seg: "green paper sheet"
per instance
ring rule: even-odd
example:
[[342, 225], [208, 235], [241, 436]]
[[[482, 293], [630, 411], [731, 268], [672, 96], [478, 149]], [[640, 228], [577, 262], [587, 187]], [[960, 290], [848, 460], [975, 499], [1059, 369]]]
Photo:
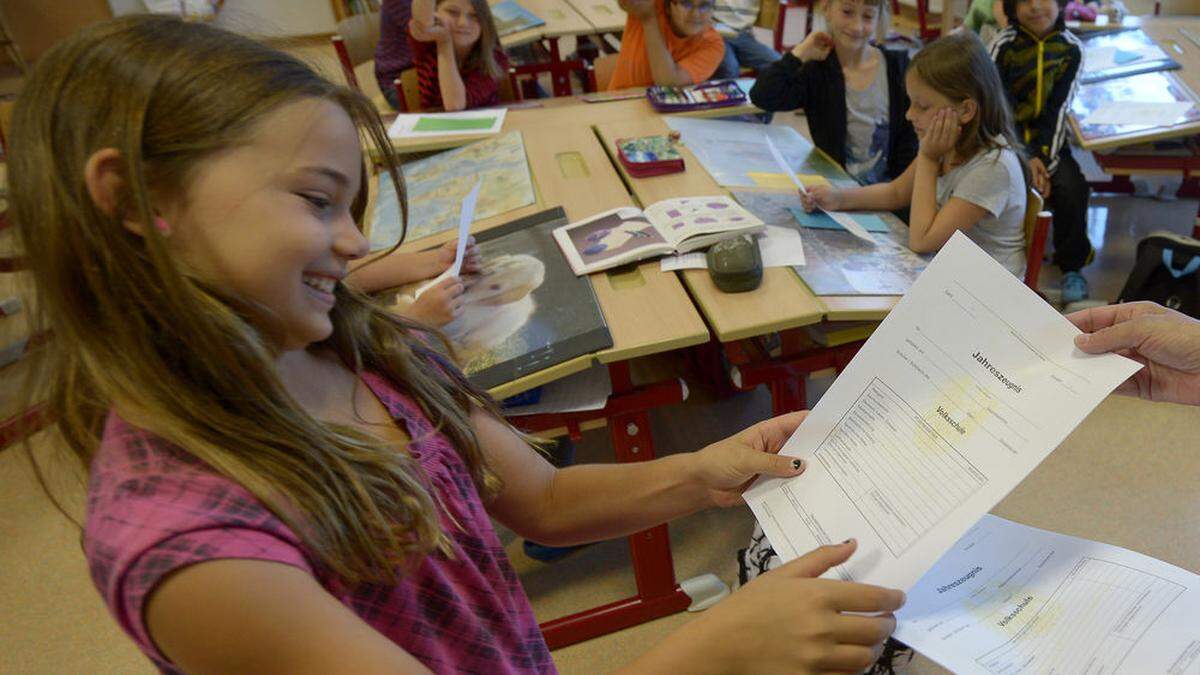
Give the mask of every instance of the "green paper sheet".
[[455, 118], [421, 117], [414, 126], [414, 131], [421, 132], [448, 131], [461, 131], [489, 129], [495, 124], [495, 117], [471, 118]]

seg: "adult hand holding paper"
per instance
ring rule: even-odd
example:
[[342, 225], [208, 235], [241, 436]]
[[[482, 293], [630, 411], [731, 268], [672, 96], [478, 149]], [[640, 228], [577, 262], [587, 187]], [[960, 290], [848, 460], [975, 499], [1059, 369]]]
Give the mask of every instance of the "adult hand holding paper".
[[970, 527], [1042, 461], [1104, 397], [1141, 366], [1118, 355], [1088, 356], [1075, 348], [1073, 340], [1079, 331], [961, 233], [957, 231], [818, 403], [780, 453], [806, 459], [810, 468], [798, 478], [761, 480], [744, 495], [778, 554], [786, 561], [820, 545], [857, 536], [861, 552], [836, 570], [839, 578], [907, 589]]
[[426, 291], [447, 278], [460, 276], [465, 252], [469, 238], [469, 232], [470, 226], [473, 221], [478, 195], [484, 179], [480, 178], [476, 182], [471, 190], [462, 202], [457, 239], [456, 255], [453, 263], [441, 274], [418, 288], [414, 294], [414, 298], [419, 298]]
[[[782, 155], [771, 139], [770, 134], [764, 134], [767, 146], [773, 158], [779, 166], [781, 171], [790, 178], [793, 184], [803, 196], [807, 194], [807, 189], [791, 169]], [[873, 245], [876, 243], [872, 236], [859, 224], [851, 217], [843, 213], [825, 211], [833, 220], [857, 237]]]

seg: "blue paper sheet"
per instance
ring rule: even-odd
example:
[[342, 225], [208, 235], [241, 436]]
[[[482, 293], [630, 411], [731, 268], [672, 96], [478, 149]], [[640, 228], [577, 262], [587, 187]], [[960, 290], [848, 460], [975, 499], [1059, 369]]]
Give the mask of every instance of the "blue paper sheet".
[[[806, 212], [802, 208], [788, 207], [789, 211], [798, 223], [804, 227], [816, 229], [843, 230], [845, 229], [826, 213], [822, 211]], [[887, 225], [878, 215], [862, 213], [857, 213], [850, 216], [869, 232], [885, 233], [890, 231]]]

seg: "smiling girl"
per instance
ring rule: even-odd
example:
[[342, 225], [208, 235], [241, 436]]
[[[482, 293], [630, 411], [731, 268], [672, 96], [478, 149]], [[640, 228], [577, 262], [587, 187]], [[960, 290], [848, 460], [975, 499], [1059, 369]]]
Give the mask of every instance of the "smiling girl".
[[[38, 295], [36, 322], [54, 335], [35, 362], [30, 400], [44, 400], [63, 440], [87, 469], [89, 478], [83, 546], [92, 578], [116, 621], [161, 671], [169, 673], [553, 673], [550, 653], [490, 519], [547, 544], [562, 545], [625, 536], [704, 508], [742, 505], [741, 492], [758, 475], [795, 476], [804, 465], [777, 454], [804, 414], [785, 415], [698, 450], [649, 461], [555, 468], [501, 417], [492, 398], [472, 385], [442, 353], [445, 341], [346, 285], [347, 274], [369, 248], [360, 228], [366, 200], [363, 136], [375, 145], [406, 212], [402, 178], [382, 122], [365, 96], [324, 80], [305, 64], [247, 38], [162, 16], [135, 16], [89, 27], [42, 55], [14, 104], [9, 161], [12, 213]], [[904, 597], [899, 591], [816, 578], [854, 553], [853, 541], [813, 551], [709, 609], [630, 664], [628, 672], [859, 672], [873, 661]]]
[[455, 111], [499, 104], [499, 83], [509, 68], [509, 61], [502, 49], [487, 0], [413, 0], [410, 32], [413, 63], [417, 69], [422, 108]]
[[903, 76], [909, 60], [905, 52], [884, 49], [871, 43], [881, 25], [886, 25], [887, 3], [883, 0], [827, 0], [821, 5], [828, 31], [813, 31], [780, 60], [762, 70], [749, 95], [756, 106], [771, 112], [804, 109], [814, 144], [863, 184], [873, 184], [899, 176], [914, 158], [918, 142], [910, 122], [904, 116], [909, 103]]

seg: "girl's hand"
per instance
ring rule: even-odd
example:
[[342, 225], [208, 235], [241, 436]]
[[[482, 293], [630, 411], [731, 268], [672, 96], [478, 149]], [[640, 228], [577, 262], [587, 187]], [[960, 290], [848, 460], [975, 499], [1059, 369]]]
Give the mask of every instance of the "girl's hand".
[[462, 296], [465, 289], [461, 279], [451, 277], [444, 280], [435, 286], [427, 290], [402, 313], [411, 318], [432, 327], [441, 327], [451, 322], [461, 314], [464, 302]]
[[1029, 160], [1029, 164], [1034, 187], [1044, 199], [1049, 199], [1051, 190], [1050, 175], [1045, 165], [1040, 159], [1035, 157]]
[[954, 149], [962, 130], [959, 124], [957, 111], [948, 107], [937, 111], [934, 115], [934, 120], [919, 139], [919, 151], [921, 155], [936, 161], [941, 161], [943, 157]]
[[831, 185], [825, 184], [819, 184], [807, 188], [806, 193], [801, 193], [801, 201], [804, 208], [807, 212], [811, 212], [818, 208], [825, 210], [836, 211], [840, 209], [842, 199], [841, 191]]
[[440, 45], [451, 41], [452, 37], [450, 33], [444, 25], [439, 24], [435, 17], [433, 26], [427, 26], [418, 22], [414, 19], [410, 21], [409, 26], [410, 32], [414, 39], [420, 42], [434, 42]]
[[[474, 236], [469, 236], [464, 253], [464, 258], [461, 271], [462, 274], [478, 273], [482, 267], [482, 259], [475, 242]], [[457, 252], [457, 239], [446, 242], [442, 247], [434, 250], [437, 257], [435, 275], [439, 274], [452, 266]]]
[[711, 672], [783, 672], [804, 674], [836, 672], [861, 673], [877, 660], [885, 640], [895, 629], [895, 617], [890, 613], [904, 605], [905, 595], [899, 590], [817, 577], [829, 569], [846, 561], [857, 547], [853, 540], [846, 543], [821, 547], [774, 570], [768, 571], [702, 614], [667, 640], [686, 647], [687, 657]]
[[803, 62], [812, 61], [822, 61], [827, 58], [834, 46], [833, 39], [828, 33], [820, 31], [813, 31], [800, 43], [793, 47], [791, 54]]
[[759, 474], [792, 478], [805, 470], [801, 460], [777, 454], [787, 440], [807, 415], [807, 411], [799, 411], [761, 422], [731, 437], [708, 446], [692, 455], [695, 480], [707, 490], [712, 504], [721, 507], [728, 507], [742, 503], [741, 494]]

